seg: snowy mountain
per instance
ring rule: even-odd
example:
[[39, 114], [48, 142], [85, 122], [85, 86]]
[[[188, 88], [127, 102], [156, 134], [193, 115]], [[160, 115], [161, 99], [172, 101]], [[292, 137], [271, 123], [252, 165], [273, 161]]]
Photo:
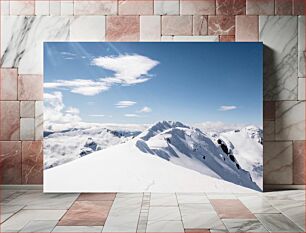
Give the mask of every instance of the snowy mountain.
[[94, 152], [97, 151], [102, 150], [111, 146], [126, 142], [127, 141], [141, 133], [140, 131], [118, 130], [114, 129], [110, 129], [99, 126], [90, 126], [82, 128], [71, 128], [59, 131], [49, 131], [45, 132], [44, 143], [44, 165], [45, 169], [51, 168], [74, 160]]
[[[71, 162], [45, 171], [46, 189], [56, 191], [78, 191], [74, 181], [81, 182], [80, 187], [87, 187], [89, 191], [94, 191], [91, 186], [87, 185], [86, 181], [101, 177], [112, 177], [111, 182], [103, 178], [100, 183], [96, 183], [98, 191], [138, 191], [142, 190], [151, 191], [203, 191], [209, 186], [218, 187], [230, 187], [234, 189], [235, 185], [229, 185], [232, 183], [255, 190], [261, 190], [261, 184], [255, 183], [248, 169], [252, 167], [249, 163], [254, 162], [249, 159], [250, 155], [245, 155], [245, 149], [239, 149], [238, 143], [241, 147], [239, 135], [243, 140], [261, 145], [257, 140], [257, 133], [253, 134], [254, 130], [247, 128], [238, 132], [233, 131], [212, 137], [198, 129], [187, 126], [179, 122], [161, 121], [153, 125], [138, 135], [134, 134], [121, 138], [122, 142], [101, 150], [97, 150], [96, 142], [91, 139], [85, 144], [86, 150], [92, 150], [90, 154]], [[65, 173], [66, 177], [61, 179], [62, 190], [54, 190], [56, 186], [54, 182]], [[233, 132], [237, 134], [233, 141], [229, 139]], [[87, 175], [79, 172], [87, 169], [91, 168]], [[251, 152], [258, 153], [255, 157], [262, 157], [262, 151]], [[242, 156], [249, 158], [243, 161]]]

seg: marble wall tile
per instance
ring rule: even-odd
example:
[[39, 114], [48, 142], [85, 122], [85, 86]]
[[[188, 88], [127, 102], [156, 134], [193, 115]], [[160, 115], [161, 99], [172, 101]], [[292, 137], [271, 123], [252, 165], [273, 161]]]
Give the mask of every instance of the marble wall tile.
[[74, 15], [116, 15], [117, 13], [117, 0], [106, 0], [102, 1], [74, 1]]
[[293, 0], [293, 15], [305, 15], [305, 1], [303, 0]]
[[71, 21], [70, 28], [70, 41], [105, 41], [105, 16], [78, 16], [74, 17]]
[[202, 35], [207, 35], [208, 33], [208, 17], [206, 16], [194, 15], [193, 18], [193, 35], [197, 36]]
[[274, 141], [275, 139], [275, 122], [273, 121], [264, 121], [263, 127], [264, 137], [264, 141]]
[[0, 72], [0, 100], [17, 100], [17, 69], [1, 69]]
[[106, 40], [109, 41], [138, 41], [139, 39], [140, 29], [139, 16], [107, 16], [106, 21]]
[[263, 106], [264, 121], [265, 120], [275, 120], [275, 101], [264, 101]]
[[18, 78], [18, 100], [43, 100], [43, 77], [40, 75], [19, 75]]
[[258, 42], [259, 34], [259, 30], [258, 32], [259, 26], [258, 24], [259, 22], [258, 16], [236, 16], [236, 31], [235, 35], [236, 37], [236, 41], [256, 42], [257, 40]]
[[118, 0], [118, 11], [119, 15], [152, 15], [153, 13], [153, 7], [154, 5], [153, 0]]
[[305, 97], [305, 88], [306, 90], [305, 78], [298, 78], [298, 100], [306, 100]]
[[180, 3], [180, 14], [183, 15], [214, 15], [216, 10], [216, 7], [215, 0], [203, 0], [199, 1], [191, 0], [181, 0]]
[[293, 141], [293, 184], [297, 184], [297, 185], [301, 184], [305, 184], [305, 141], [303, 140], [299, 141]]
[[162, 16], [162, 35], [187, 35], [192, 35], [192, 16]]
[[208, 34], [211, 35], [235, 35], [235, 16], [209, 16], [208, 19]]
[[43, 41], [64, 41], [69, 39], [69, 25], [70, 19], [69, 17], [47, 16], [25, 17], [21, 16], [4, 16], [3, 20], [1, 20], [1, 47], [2, 67], [18, 67], [18, 74], [43, 74]]
[[284, 142], [264, 142], [264, 167], [263, 165], [264, 171], [264, 184], [293, 184], [293, 174], [292, 170], [293, 166], [292, 147], [292, 141]]
[[195, 41], [202, 42], [218, 42], [219, 40], [218, 36], [173, 36], [172, 39], [174, 41], [182, 41], [182, 42], [186, 41], [190, 41], [197, 42]]
[[179, 0], [154, 0], [154, 14], [159, 15], [179, 15]]
[[19, 141], [0, 141], [0, 156], [1, 178], [1, 183], [4, 184], [21, 184], [21, 142]]
[[275, 0], [275, 15], [292, 15], [292, 0]]
[[305, 102], [299, 101], [277, 101], [276, 104], [276, 117], [275, 126], [276, 140], [305, 140]]
[[30, 141], [34, 140], [35, 136], [34, 123], [35, 123], [34, 118], [21, 118], [20, 121], [20, 140], [30, 140]]
[[233, 35], [220, 35], [219, 37], [219, 41], [222, 42], [235, 42], [235, 36]]
[[72, 0], [62, 0], [61, 3], [61, 14], [62, 16], [66, 16], [73, 15], [74, 13], [74, 1]]
[[42, 141], [23, 141], [22, 144], [22, 183], [25, 184], [42, 184], [43, 166], [43, 145]]
[[298, 19], [298, 77], [306, 78], [305, 77], [305, 58], [306, 54], [305, 49], [305, 16], [299, 16]]
[[264, 100], [297, 100], [297, 16], [259, 16], [259, 40], [263, 42], [265, 46], [264, 49]]
[[0, 113], [1, 111], [0, 118], [0, 140], [5, 141], [15, 140], [19, 140], [20, 124], [19, 102], [17, 101], [1, 101], [0, 104]]
[[249, 15], [274, 15], [274, 0], [246, 0], [246, 14]]
[[219, 15], [245, 15], [246, 13], [246, 0], [216, 0], [216, 14]]
[[10, 3], [10, 15], [34, 15], [35, 13], [35, 1], [33, 0], [11, 0]]
[[160, 41], [161, 35], [161, 17], [159, 16], [140, 16], [140, 41]]
[[35, 108], [35, 101], [21, 101], [20, 104], [20, 117], [27, 118], [34, 118]]
[[51, 0], [50, 3], [50, 15], [53, 16], [60, 16], [61, 14], [61, 1], [53, 1]]
[[42, 15], [48, 15], [46, 16], [50, 15], [50, 2], [47, 0], [36, 0], [35, 3], [35, 15], [39, 16]]
[[35, 140], [43, 140], [43, 101], [36, 101], [35, 104]]
[[6, 1], [0, 1], [1, 7], [1, 16], [9, 15], [10, 13], [10, 1], [8, 0], [4, 0]]

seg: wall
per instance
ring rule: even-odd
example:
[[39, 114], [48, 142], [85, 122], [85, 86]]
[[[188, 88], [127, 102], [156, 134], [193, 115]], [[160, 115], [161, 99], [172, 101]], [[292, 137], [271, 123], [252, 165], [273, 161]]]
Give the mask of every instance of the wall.
[[304, 184], [305, 112], [305, 34], [304, 30], [305, 24], [304, 12], [304, 0], [134, 0], [105, 0], [95, 1], [73, 0], [41, 0], [15, 1], [1, 0], [1, 53], [0, 112], [0, 145], [2, 184], [42, 184], [42, 101], [43, 97], [42, 74], [42, 41], [221, 41], [263, 41], [265, 45], [264, 60], [264, 184]]

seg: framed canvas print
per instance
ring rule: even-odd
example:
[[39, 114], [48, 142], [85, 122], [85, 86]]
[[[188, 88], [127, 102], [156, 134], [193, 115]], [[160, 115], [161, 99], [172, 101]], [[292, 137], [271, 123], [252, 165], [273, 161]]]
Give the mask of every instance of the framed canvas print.
[[45, 42], [44, 47], [44, 192], [51, 192], [230, 192], [261, 191], [263, 186], [263, 166], [262, 61], [263, 44], [259, 43], [236, 43], [172, 42], [150, 43], [68, 42]]

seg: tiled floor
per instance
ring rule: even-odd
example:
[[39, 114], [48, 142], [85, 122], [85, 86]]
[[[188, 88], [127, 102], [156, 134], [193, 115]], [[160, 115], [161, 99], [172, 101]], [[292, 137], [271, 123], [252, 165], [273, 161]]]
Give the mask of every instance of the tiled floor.
[[6, 189], [0, 191], [1, 203], [1, 227], [0, 232], [188, 232], [192, 233], [217, 232], [305, 232], [305, 192], [300, 190], [262, 193], [230, 193], [226, 194], [218, 193], [114, 193], [88, 194], [44, 194], [39, 190], [10, 190]]

